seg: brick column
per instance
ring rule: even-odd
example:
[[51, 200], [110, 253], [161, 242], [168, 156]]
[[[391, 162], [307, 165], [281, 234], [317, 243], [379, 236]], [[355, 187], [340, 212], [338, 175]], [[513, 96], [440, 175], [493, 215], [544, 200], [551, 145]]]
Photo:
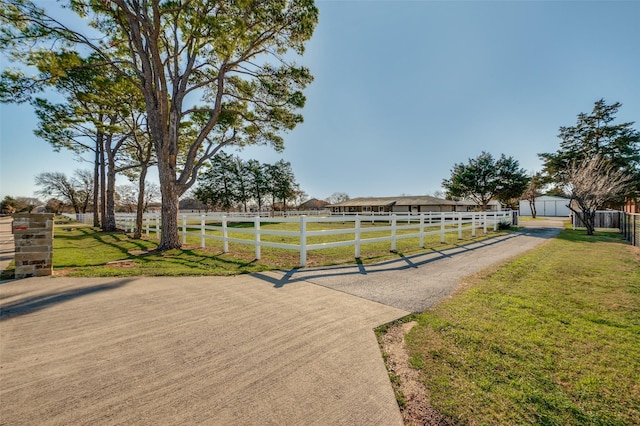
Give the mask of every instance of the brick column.
[[15, 253], [15, 278], [23, 278], [33, 276], [46, 276], [52, 274], [53, 230], [54, 218], [53, 214], [21, 214], [13, 214], [12, 231], [14, 235]]

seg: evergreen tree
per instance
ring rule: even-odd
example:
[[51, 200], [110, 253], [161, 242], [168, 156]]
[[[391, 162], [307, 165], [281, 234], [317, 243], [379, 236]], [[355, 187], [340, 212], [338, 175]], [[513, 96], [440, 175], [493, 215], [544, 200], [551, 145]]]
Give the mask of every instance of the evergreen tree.
[[543, 161], [543, 171], [546, 181], [561, 186], [566, 180], [566, 175], [573, 165], [600, 156], [614, 168], [622, 171], [628, 175], [635, 184], [628, 188], [627, 193], [623, 195], [616, 201], [620, 202], [624, 196], [632, 196], [640, 192], [640, 133], [632, 127], [634, 122], [615, 123], [616, 115], [622, 105], [618, 102], [608, 105], [603, 98], [595, 102], [591, 113], [580, 113], [574, 126], [561, 127], [558, 136], [561, 140], [559, 150], [554, 153], [542, 153], [538, 155]]
[[487, 209], [489, 202], [494, 199], [504, 202], [522, 195], [527, 186], [529, 180], [525, 171], [519, 168], [518, 161], [503, 154], [495, 161], [492, 155], [483, 151], [479, 156], [473, 159], [469, 159], [467, 164], [459, 163], [454, 165], [449, 179], [444, 179], [442, 185], [446, 189], [448, 198], [456, 197], [463, 198], [470, 198], [482, 206], [483, 211]]

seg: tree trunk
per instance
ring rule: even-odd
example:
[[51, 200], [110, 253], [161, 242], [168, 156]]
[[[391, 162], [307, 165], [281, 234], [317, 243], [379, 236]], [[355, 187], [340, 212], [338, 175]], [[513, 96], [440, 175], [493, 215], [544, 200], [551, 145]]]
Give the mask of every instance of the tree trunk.
[[537, 215], [537, 209], [536, 211], [535, 201], [533, 201], [529, 200], [530, 208], [532, 214], [532, 218], [534, 218], [535, 219]]
[[[569, 209], [574, 213], [575, 217], [579, 219], [584, 225], [586, 229], [587, 235], [593, 235], [595, 230], [595, 211], [583, 208], [584, 209], [580, 211], [576, 210], [569, 205]], [[574, 223], [574, 227], [578, 224]]]
[[93, 194], [93, 227], [100, 227], [99, 206], [99, 198], [100, 184], [99, 180], [100, 172], [100, 150], [102, 135], [100, 131], [96, 137], [95, 157], [94, 164], [94, 171]]
[[158, 249], [162, 251], [164, 250], [177, 249], [181, 248], [181, 243], [178, 230], [178, 212], [179, 194], [176, 185], [175, 171], [170, 164], [163, 163], [158, 162], [160, 189], [162, 198], [161, 217], [161, 230], [162, 230], [160, 242]]
[[104, 149], [104, 141], [102, 141], [102, 145], [100, 151], [100, 210], [101, 220], [100, 220], [103, 231], [106, 225], [106, 167]]
[[137, 203], [136, 220], [136, 224], [134, 233], [133, 237], [140, 240], [142, 233], [143, 220], [145, 193], [145, 182], [147, 171], [147, 166], [143, 164], [141, 168], [139, 179], [139, 190]]
[[111, 149], [111, 135], [109, 135], [106, 140], [105, 149], [107, 156], [108, 165], [107, 170], [106, 208], [106, 219], [104, 224], [103, 222], [103, 230], [109, 232], [116, 231], [115, 204], [115, 183], [116, 177], [114, 153]]
[[591, 210], [590, 210], [584, 213], [585, 222], [584, 222], [587, 229], [587, 235], [594, 235], [595, 229], [595, 211]]

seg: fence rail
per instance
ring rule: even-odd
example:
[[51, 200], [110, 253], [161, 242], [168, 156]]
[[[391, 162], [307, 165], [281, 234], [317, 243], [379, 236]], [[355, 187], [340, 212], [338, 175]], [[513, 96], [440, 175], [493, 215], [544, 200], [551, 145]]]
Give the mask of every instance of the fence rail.
[[[500, 212], [452, 212], [413, 214], [369, 215], [305, 216], [293, 217], [246, 217], [215, 214], [180, 214], [181, 223], [179, 230], [183, 243], [187, 243], [187, 237], [195, 237], [200, 239], [200, 247], [205, 248], [207, 240], [214, 240], [223, 242], [223, 252], [229, 252], [229, 243], [236, 243], [254, 246], [256, 260], [261, 259], [261, 247], [272, 247], [300, 252], [300, 266], [306, 266], [308, 251], [348, 246], [354, 246], [354, 257], [359, 259], [362, 245], [380, 242], [390, 242], [390, 251], [395, 251], [397, 241], [403, 239], [418, 238], [420, 247], [424, 247], [424, 237], [431, 235], [440, 235], [441, 242], [445, 242], [445, 234], [457, 233], [460, 240], [464, 231], [470, 231], [473, 237], [479, 228], [486, 234], [489, 228], [496, 230], [501, 222], [512, 223], [513, 217], [511, 210]], [[156, 238], [160, 238], [161, 228], [160, 217], [156, 215], [145, 215], [143, 230], [146, 235], [155, 234]], [[133, 230], [135, 226], [135, 215], [117, 214], [117, 226], [127, 231]], [[341, 223], [345, 228], [334, 229], [312, 230], [308, 229], [309, 223]], [[295, 230], [283, 230], [263, 229], [263, 223], [291, 223]], [[310, 240], [333, 235], [347, 235], [346, 239], [331, 242], [313, 243]], [[290, 242], [264, 241], [263, 236], [289, 237]], [[230, 227], [229, 223], [249, 223], [251, 227]], [[386, 234], [383, 236], [371, 236], [373, 232]], [[246, 235], [245, 239], [238, 235]], [[229, 236], [232, 231], [235, 236]]]
[[634, 213], [622, 213], [621, 226], [621, 230], [625, 239], [635, 246], [640, 248], [640, 214]]

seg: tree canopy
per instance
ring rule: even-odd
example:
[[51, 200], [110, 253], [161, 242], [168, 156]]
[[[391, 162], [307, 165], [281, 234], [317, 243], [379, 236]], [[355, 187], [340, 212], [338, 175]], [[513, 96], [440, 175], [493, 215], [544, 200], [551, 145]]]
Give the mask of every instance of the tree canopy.
[[533, 218], [536, 218], [537, 214], [536, 207], [536, 199], [542, 195], [542, 191], [544, 184], [540, 173], [535, 173], [530, 177], [529, 182], [522, 195], [522, 197], [528, 201]]
[[469, 159], [467, 164], [461, 163], [455, 164], [451, 171], [451, 178], [443, 180], [442, 184], [446, 191], [448, 197], [469, 198], [481, 205], [486, 211], [489, 202], [495, 199], [505, 202], [522, 194], [526, 188], [529, 180], [525, 171], [519, 168], [518, 161], [503, 154], [496, 161], [491, 154], [483, 151], [478, 157]]
[[623, 194], [628, 193], [629, 187], [633, 185], [632, 177], [624, 170], [618, 167], [600, 153], [590, 159], [575, 160], [571, 163], [566, 172], [563, 187], [569, 195], [571, 200], [568, 206], [587, 228], [587, 235], [593, 235], [595, 228], [595, 215], [597, 210], [607, 203], [617, 199]]
[[63, 172], [45, 172], [40, 174], [35, 177], [36, 185], [42, 188], [37, 192], [41, 195], [58, 198], [72, 207], [76, 214], [85, 214], [93, 196], [93, 176], [91, 172], [86, 170], [76, 170], [70, 179]]
[[232, 156], [222, 151], [212, 159], [209, 165], [199, 178], [197, 186], [193, 195], [204, 204], [213, 208], [226, 211], [242, 206], [244, 211], [248, 211], [248, 203], [252, 203], [261, 212], [265, 197], [271, 197], [273, 206], [277, 200], [281, 200], [285, 209], [286, 202], [300, 194], [290, 163], [281, 160], [273, 164], [263, 164], [255, 160], [244, 161], [237, 156]]
[[311, 37], [318, 18], [318, 11], [312, 0], [257, 0], [222, 2], [210, 0], [68, 0], [67, 5], [90, 25], [90, 31], [65, 25], [29, 0], [6, 0], [0, 7], [0, 47], [14, 53], [13, 59], [29, 64], [35, 53], [65, 49], [95, 53], [101, 60], [101, 66], [107, 66], [129, 81], [144, 100], [147, 123], [156, 154], [162, 198], [162, 235], [159, 249], [180, 248], [177, 218], [179, 197], [194, 184], [199, 169], [223, 147], [229, 145], [268, 144], [279, 150], [283, 148], [282, 132], [292, 129], [303, 120], [297, 111], [304, 106], [305, 98], [301, 91], [313, 80], [309, 70], [292, 62], [286, 52], [304, 53], [304, 43]]
[[0, 213], [5, 214], [10, 214], [24, 212], [31, 212], [34, 208], [42, 203], [37, 199], [29, 197], [16, 197], [6, 196], [0, 203]]
[[627, 195], [640, 191], [640, 133], [632, 127], [634, 122], [616, 123], [616, 115], [623, 104], [616, 102], [608, 105], [603, 98], [595, 102], [591, 113], [578, 113], [576, 125], [570, 126], [563, 126], [559, 128], [560, 148], [554, 153], [542, 153], [538, 155], [543, 162], [543, 173], [547, 182], [561, 186], [566, 180], [567, 174], [574, 165], [599, 156], [613, 167], [629, 175], [636, 184], [627, 188]]

